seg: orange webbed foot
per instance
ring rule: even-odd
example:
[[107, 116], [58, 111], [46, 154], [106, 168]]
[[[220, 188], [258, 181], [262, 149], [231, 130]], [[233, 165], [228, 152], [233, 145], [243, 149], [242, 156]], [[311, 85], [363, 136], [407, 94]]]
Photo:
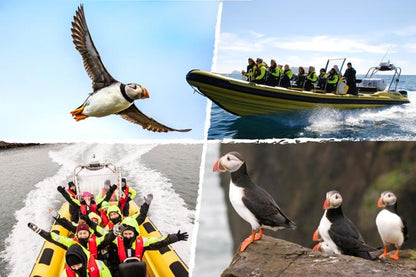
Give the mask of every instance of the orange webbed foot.
[[71, 115], [74, 116], [76, 116], [82, 114], [83, 111], [85, 107], [85, 105], [83, 105], [78, 108], [72, 111], [71, 110]]
[[251, 235], [248, 237], [241, 243], [240, 248], [240, 252], [242, 252], [254, 241], [255, 235], [255, 231], [253, 230]]
[[260, 229], [259, 233], [255, 235], [254, 240], [257, 241], [255, 240], [260, 240], [262, 238], [263, 232], [263, 228], [260, 228]]

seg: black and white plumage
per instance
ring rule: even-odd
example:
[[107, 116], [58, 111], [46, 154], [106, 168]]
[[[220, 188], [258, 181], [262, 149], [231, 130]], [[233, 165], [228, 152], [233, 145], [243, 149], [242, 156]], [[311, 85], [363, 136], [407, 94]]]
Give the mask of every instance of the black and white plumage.
[[388, 255], [387, 248], [389, 244], [394, 244], [396, 248], [396, 253], [389, 256], [394, 259], [399, 259], [399, 250], [404, 242], [407, 238], [408, 232], [407, 228], [406, 223], [402, 217], [398, 213], [397, 207], [398, 205], [396, 196], [393, 192], [389, 191], [385, 191], [380, 196], [377, 203], [379, 208], [383, 208], [378, 214], [376, 218], [376, 223], [378, 231], [383, 242], [384, 248], [384, 253], [379, 257], [383, 258]]
[[140, 111], [133, 103], [135, 99], [144, 99], [149, 97], [148, 91], [140, 85], [135, 83], [124, 84], [118, 81], [111, 76], [105, 67], [98, 52], [95, 47], [89, 32], [84, 13], [83, 5], [80, 5], [74, 17], [71, 28], [73, 41], [76, 49], [78, 50], [82, 57], [85, 70], [92, 81], [93, 92], [88, 97], [81, 106], [71, 112], [76, 121], [82, 120], [90, 116], [95, 117], [103, 117], [112, 114], [117, 114], [126, 120], [139, 125], [150, 131], [159, 132], [177, 131], [182, 132], [190, 131], [190, 129], [174, 129], [158, 122]]
[[[281, 210], [269, 193], [262, 188], [253, 183], [247, 173], [246, 165], [241, 155], [237, 152], [230, 152], [217, 160], [212, 170], [223, 172], [227, 171], [231, 173], [231, 177], [229, 193], [230, 202], [237, 213], [241, 217], [251, 225], [252, 231], [251, 237], [247, 238], [240, 248], [241, 252], [254, 240], [260, 239], [264, 228], [275, 230], [289, 228], [295, 229], [295, 225]], [[260, 229], [260, 233], [255, 237], [255, 232]]]
[[378, 254], [378, 250], [366, 244], [362, 236], [356, 226], [348, 218], [344, 216], [342, 209], [342, 202], [343, 200], [341, 194], [337, 191], [329, 191], [326, 195], [324, 206], [325, 211], [318, 228], [318, 231], [324, 242], [331, 248], [334, 253], [350, 255], [372, 260], [377, 258]]

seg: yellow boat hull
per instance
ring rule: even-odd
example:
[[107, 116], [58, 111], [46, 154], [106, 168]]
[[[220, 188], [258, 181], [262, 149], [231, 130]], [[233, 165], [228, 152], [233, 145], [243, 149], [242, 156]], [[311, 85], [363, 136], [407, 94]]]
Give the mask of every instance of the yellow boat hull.
[[[169, 246], [157, 251], [146, 251], [142, 260], [146, 263], [148, 275], [152, 277], [159, 277], [166, 276], [170, 277], [177, 276], [189, 276], [189, 270], [185, 263], [180, 258], [171, 246]], [[49, 242], [45, 241], [43, 246], [36, 260], [30, 276], [35, 277], [51, 277], [60, 276], [65, 264], [65, 250]], [[141, 235], [145, 237], [161, 237], [162, 235], [157, 229], [150, 219], [146, 218], [145, 222], [139, 226]], [[70, 232], [54, 222], [51, 228], [51, 232], [56, 232], [63, 236], [69, 236]], [[68, 202], [65, 202], [59, 211], [59, 215], [69, 218]], [[134, 201], [130, 201], [130, 214], [133, 214], [139, 211], [139, 208]]]
[[280, 87], [274, 87], [252, 83], [227, 77], [217, 74], [196, 70], [191, 70], [186, 77], [188, 83], [219, 106], [229, 112], [236, 115], [241, 116], [268, 114], [284, 111], [307, 109], [311, 109], [323, 107], [328, 107], [342, 109], [349, 109], [375, 107], [404, 104], [410, 102], [405, 96], [398, 92], [389, 92], [381, 91], [370, 94], [350, 95], [341, 95], [330, 93], [324, 93], [303, 91], [295, 89], [288, 89]]

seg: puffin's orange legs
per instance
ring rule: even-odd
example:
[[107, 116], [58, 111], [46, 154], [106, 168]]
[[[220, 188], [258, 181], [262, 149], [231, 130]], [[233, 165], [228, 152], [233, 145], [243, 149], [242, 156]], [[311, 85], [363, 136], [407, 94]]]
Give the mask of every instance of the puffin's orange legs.
[[391, 258], [395, 260], [398, 260], [399, 258], [398, 253], [399, 255], [399, 248], [396, 248], [396, 250], [395, 254], [390, 255], [390, 259]]
[[241, 243], [240, 248], [240, 252], [243, 252], [248, 246], [250, 244], [254, 241], [255, 235], [255, 231], [253, 230], [251, 235], [248, 237]]
[[260, 228], [260, 230], [258, 234], [256, 234], [254, 240], [260, 240], [262, 238], [263, 232], [263, 228]]
[[380, 259], [384, 259], [388, 254], [387, 250], [387, 246], [384, 246], [384, 250], [383, 255], [382, 253], [379, 257]]
[[83, 111], [85, 107], [85, 105], [82, 105], [82, 106], [72, 111], [71, 110], [71, 115], [76, 119], [74, 120], [79, 121], [84, 119], [88, 117], [87, 115], [82, 114]]

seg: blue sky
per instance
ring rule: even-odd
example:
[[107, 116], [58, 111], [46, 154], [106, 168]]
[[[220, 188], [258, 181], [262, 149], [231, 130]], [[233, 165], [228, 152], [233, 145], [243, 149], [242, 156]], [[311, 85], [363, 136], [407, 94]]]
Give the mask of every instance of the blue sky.
[[267, 1], [230, 1], [224, 2], [219, 46], [217, 72], [227, 72], [245, 69], [248, 57], [263, 57], [268, 64], [271, 58], [275, 58], [279, 64], [288, 64], [295, 67], [314, 65], [319, 69], [324, 66], [328, 58], [335, 58], [344, 57], [351, 61], [358, 73], [366, 73], [369, 67], [377, 65], [386, 52], [390, 49], [385, 59], [402, 68], [402, 74], [416, 74], [416, 1], [380, 1], [370, 0], [360, 1], [354, 0], [337, 2], [333, 1], [292, 1], [271, 0]]
[[91, 118], [78, 122], [71, 118], [70, 111], [79, 106], [91, 91], [91, 82], [84, 69], [80, 54], [75, 50], [71, 36], [71, 22], [80, 1], [0, 1], [0, 32], [1, 36], [0, 51], [0, 111], [1, 123], [0, 140], [13, 141], [60, 141], [140, 139], [203, 139], [206, 110], [206, 98], [193, 93], [192, 88], [186, 83], [185, 76], [190, 69], [197, 68], [208, 71], [211, 69], [218, 1], [84, 1], [84, 9], [89, 30], [106, 68], [114, 78], [125, 83], [135, 82], [141, 84], [148, 89], [151, 98], [136, 101], [136, 106], [148, 115], [162, 123], [175, 128], [193, 128], [190, 133], [177, 133], [159, 134], [147, 131], [114, 115], [103, 118]]

